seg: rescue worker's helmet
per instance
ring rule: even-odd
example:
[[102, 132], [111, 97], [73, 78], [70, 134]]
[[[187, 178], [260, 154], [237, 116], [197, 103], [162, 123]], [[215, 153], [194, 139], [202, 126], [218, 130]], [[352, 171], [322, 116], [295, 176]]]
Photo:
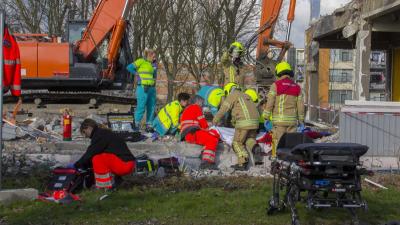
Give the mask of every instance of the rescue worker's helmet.
[[230, 46], [229, 50], [229, 54], [234, 57], [237, 58], [242, 56], [244, 52], [245, 48], [243, 47], [242, 43], [238, 42], [233, 42]]
[[289, 75], [290, 77], [294, 77], [294, 74], [292, 69], [289, 63], [283, 61], [277, 64], [275, 69], [275, 73], [277, 77], [280, 77], [284, 75]]
[[254, 103], [258, 103], [259, 101], [258, 93], [254, 90], [254, 89], [250, 88], [246, 90], [245, 93], [246, 94], [251, 98]]
[[231, 92], [233, 89], [237, 89], [238, 87], [236, 83], [230, 82], [231, 83], [227, 83], [224, 87], [224, 92], [225, 96], [228, 96]]

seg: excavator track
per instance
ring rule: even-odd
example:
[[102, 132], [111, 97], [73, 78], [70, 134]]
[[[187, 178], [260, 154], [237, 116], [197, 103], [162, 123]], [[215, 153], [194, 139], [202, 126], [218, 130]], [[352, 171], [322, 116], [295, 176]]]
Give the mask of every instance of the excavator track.
[[[37, 104], [43, 104], [59, 102], [66, 101], [73, 101], [74, 103], [78, 103], [87, 104], [88, 101], [90, 104], [97, 105], [105, 103], [119, 104], [126, 105], [136, 105], [136, 99], [134, 95], [132, 90], [126, 91], [103, 91], [99, 92], [83, 91], [59, 91], [37, 90], [34, 91], [31, 90], [27, 91], [23, 91], [21, 95], [23, 102], [34, 102]], [[5, 95], [3, 102], [8, 103], [16, 102], [16, 98], [10, 95]]]

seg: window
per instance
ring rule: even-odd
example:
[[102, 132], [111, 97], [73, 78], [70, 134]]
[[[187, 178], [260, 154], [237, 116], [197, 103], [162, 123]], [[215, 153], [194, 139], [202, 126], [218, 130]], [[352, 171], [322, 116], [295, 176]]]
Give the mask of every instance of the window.
[[331, 69], [330, 72], [330, 82], [336, 82], [345, 83], [352, 82], [352, 78], [353, 70], [349, 69]]
[[341, 61], [346, 62], [354, 60], [352, 58], [352, 52], [348, 51], [342, 51], [341, 54]]
[[345, 102], [345, 100], [351, 100], [352, 98], [352, 91], [350, 90], [330, 90], [329, 93], [329, 103], [334, 104], [344, 104]]

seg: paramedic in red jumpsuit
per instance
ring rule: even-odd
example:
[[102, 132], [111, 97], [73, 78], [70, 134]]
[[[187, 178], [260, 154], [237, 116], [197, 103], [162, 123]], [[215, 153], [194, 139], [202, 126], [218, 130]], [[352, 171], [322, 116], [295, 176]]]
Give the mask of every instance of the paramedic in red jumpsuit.
[[96, 188], [103, 189], [111, 189], [115, 187], [114, 178], [116, 176], [124, 176], [132, 173], [135, 167], [135, 158], [127, 146], [124, 140], [112, 132], [112, 130], [100, 128], [94, 120], [90, 119], [85, 119], [81, 125], [80, 130], [83, 135], [91, 139], [91, 143], [82, 157], [74, 164], [75, 168], [83, 168], [83, 169], [92, 167], [94, 172], [96, 184]]
[[219, 135], [209, 130], [208, 124], [202, 112], [202, 108], [201, 107], [204, 101], [200, 96], [194, 96], [192, 99], [192, 104], [185, 108], [182, 114], [180, 119], [180, 123], [181, 137], [185, 139], [189, 143], [205, 146], [202, 152], [202, 159], [201, 168], [206, 169], [215, 169], [215, 157], [218, 144], [219, 140]]
[[21, 93], [21, 73], [20, 54], [18, 45], [14, 38], [10, 33], [6, 26], [4, 30], [3, 43], [3, 47], [4, 61], [3, 59], [4, 67], [3, 65], [4, 71], [4, 76], [3, 81], [4, 89], [4, 93], [8, 92], [9, 89], [14, 97], [15, 96], [20, 97]]

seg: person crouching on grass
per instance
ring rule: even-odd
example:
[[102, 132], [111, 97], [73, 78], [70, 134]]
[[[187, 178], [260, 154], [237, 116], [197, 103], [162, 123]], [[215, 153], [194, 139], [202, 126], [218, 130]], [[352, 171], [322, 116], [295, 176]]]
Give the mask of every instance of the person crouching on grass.
[[74, 165], [75, 168], [86, 169], [92, 167], [94, 172], [96, 188], [99, 189], [110, 190], [115, 188], [115, 176], [122, 176], [130, 174], [134, 171], [136, 165], [134, 156], [130, 151], [127, 145], [123, 139], [119, 137], [110, 130], [108, 129], [100, 128], [94, 120], [90, 119], [85, 119], [82, 123], [80, 129], [81, 133], [86, 137], [91, 139], [91, 143], [84, 154]]

